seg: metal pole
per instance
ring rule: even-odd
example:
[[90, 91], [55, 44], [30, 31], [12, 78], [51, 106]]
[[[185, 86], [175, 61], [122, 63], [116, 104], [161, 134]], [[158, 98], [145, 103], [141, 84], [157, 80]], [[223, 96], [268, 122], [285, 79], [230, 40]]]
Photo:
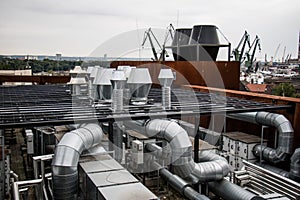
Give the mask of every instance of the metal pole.
[[228, 62], [230, 62], [231, 58], [231, 43], [228, 43]]
[[109, 124], [108, 128], [108, 132], [109, 146], [109, 151], [113, 151], [114, 149], [114, 145], [113, 147], [114, 142], [113, 131], [113, 123], [115, 123], [111, 121], [107, 124]]
[[1, 181], [2, 183], [0, 187], [2, 188], [0, 188], [1, 194], [0, 194], [1, 199], [4, 199], [5, 195], [5, 143], [4, 130], [2, 129], [0, 129], [0, 134], [2, 153], [2, 161], [1, 165], [2, 163], [1, 170], [2, 168], [1, 173], [2, 171], [1, 176]]
[[266, 126], [262, 126], [261, 131], [261, 143], [260, 141], [261, 145], [260, 143], [261, 148], [260, 155], [260, 161], [259, 161], [261, 165], [262, 163], [262, 159], [263, 151], [262, 147], [264, 139], [264, 129], [268, 127]]
[[199, 161], [199, 143], [200, 135], [198, 129], [199, 129], [200, 121], [200, 116], [195, 116], [195, 120], [194, 135], [195, 135], [194, 140], [194, 160], [197, 164]]

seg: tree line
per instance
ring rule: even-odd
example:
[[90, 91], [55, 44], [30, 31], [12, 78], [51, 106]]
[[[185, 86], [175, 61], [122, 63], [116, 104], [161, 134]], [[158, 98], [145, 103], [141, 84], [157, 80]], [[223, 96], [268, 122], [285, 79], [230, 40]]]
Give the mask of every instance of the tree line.
[[60, 71], [69, 71], [69, 70], [74, 68], [74, 66], [81, 65], [83, 61], [74, 61], [62, 60], [58, 61], [54, 60], [46, 59], [41, 60], [13, 59], [2, 56], [0, 56], [0, 70], [22, 70], [31, 68], [33, 73], [43, 72]]

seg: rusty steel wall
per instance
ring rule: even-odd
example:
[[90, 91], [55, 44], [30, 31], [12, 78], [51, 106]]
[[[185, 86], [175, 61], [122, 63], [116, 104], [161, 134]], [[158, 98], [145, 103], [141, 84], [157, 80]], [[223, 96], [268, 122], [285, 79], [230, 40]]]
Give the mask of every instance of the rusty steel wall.
[[[226, 96], [239, 98], [240, 99], [244, 99], [273, 104], [280, 105], [291, 105], [292, 107], [286, 110], [278, 110], [276, 113], [284, 115], [291, 123], [293, 127], [294, 131], [294, 136], [293, 149], [299, 148], [300, 146], [300, 99], [296, 98], [277, 96], [267, 94], [263, 94], [248, 92], [232, 90], [222, 90], [214, 88], [210, 88], [199, 86], [185, 86], [188, 87], [192, 87], [194, 90], [204, 92], [219, 92], [226, 93]], [[231, 119], [227, 119], [226, 128], [227, 132], [234, 131], [240, 131], [260, 136], [261, 132], [261, 126]], [[271, 145], [274, 140], [274, 134], [275, 128], [271, 128], [266, 131], [266, 137], [268, 138]], [[201, 118], [201, 125], [206, 126], [209, 119], [205, 119]]]
[[176, 79], [174, 82], [175, 85], [196, 85], [223, 88], [228, 89], [239, 90], [239, 79], [240, 67], [239, 62], [233, 61], [234, 62], [219, 61], [215, 62], [211, 61], [167, 61], [163, 62], [149, 61], [115, 61], [110, 64], [111, 68], [117, 68], [118, 66], [125, 65], [140, 67], [148, 67], [152, 78], [153, 83], [158, 83], [157, 77], [162, 66], [167, 66], [173, 69], [173, 71], [176, 71]]

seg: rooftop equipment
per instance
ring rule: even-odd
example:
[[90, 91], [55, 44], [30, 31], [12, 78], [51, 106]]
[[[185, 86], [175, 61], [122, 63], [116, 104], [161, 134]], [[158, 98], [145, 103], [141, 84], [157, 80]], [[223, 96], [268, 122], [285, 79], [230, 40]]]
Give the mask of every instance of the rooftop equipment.
[[190, 60], [195, 61], [209, 61], [213, 60], [215, 61], [217, 57], [219, 49], [219, 40], [217, 32], [217, 27], [213, 25], [197, 25], [192, 28], [191, 36], [189, 42], [190, 47], [189, 49], [190, 57], [191, 55]]
[[97, 75], [95, 78], [94, 83], [96, 85], [98, 85], [97, 92], [98, 90], [98, 96], [100, 100], [111, 101], [112, 93], [112, 85], [110, 79], [111, 81], [112, 74], [114, 70], [115, 69], [108, 68], [104, 68], [100, 70], [98, 70]]
[[161, 69], [160, 73], [159, 74], [158, 79], [162, 88], [162, 105], [163, 109], [170, 109], [171, 105], [171, 86], [174, 79], [174, 75], [171, 69]]
[[149, 93], [151, 86], [152, 82], [150, 74], [148, 68], [132, 68], [131, 71], [130, 75], [129, 75], [127, 83], [131, 94], [131, 103], [134, 104], [146, 104], [147, 102], [147, 97]]
[[126, 79], [124, 71], [118, 70], [116, 70], [112, 72], [112, 74], [111, 81], [113, 89], [112, 100], [112, 108], [114, 112], [118, 112], [123, 110], [123, 91], [126, 81]]
[[87, 70], [87, 72], [89, 75], [89, 79], [88, 83], [89, 87], [89, 96], [94, 99], [97, 98], [96, 87], [93, 83], [97, 74], [98, 71], [102, 69], [101, 68], [100, 66], [95, 66], [93, 67], [89, 66]]
[[188, 60], [189, 57], [188, 52], [188, 47], [184, 46], [187, 45], [188, 45], [190, 37], [192, 30], [191, 28], [179, 28], [181, 29], [176, 29], [173, 41], [172, 42], [172, 46], [173, 46], [172, 50], [174, 59], [176, 61], [184, 61]]
[[[228, 61], [230, 61], [231, 45], [230, 43], [224, 35], [216, 26], [212, 25], [195, 25], [192, 29], [186, 28], [182, 28], [176, 29], [172, 43], [172, 46], [169, 48], [172, 48], [173, 56], [175, 61], [216, 61], [220, 46], [221, 47], [228, 47]], [[218, 32], [221, 34], [228, 43], [229, 44], [221, 44], [218, 36]]]
[[79, 66], [75, 66], [74, 70], [70, 70], [70, 73], [71, 77], [70, 82], [66, 83], [69, 85], [71, 85], [71, 94], [75, 96], [81, 95], [81, 86], [86, 85], [87, 85], [86, 78], [87, 72], [84, 70]]

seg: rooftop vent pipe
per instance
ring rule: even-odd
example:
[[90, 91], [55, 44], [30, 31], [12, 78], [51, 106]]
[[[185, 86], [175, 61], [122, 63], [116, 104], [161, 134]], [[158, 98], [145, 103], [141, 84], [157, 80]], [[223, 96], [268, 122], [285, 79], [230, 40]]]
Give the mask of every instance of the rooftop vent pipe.
[[96, 87], [93, 83], [95, 79], [95, 78], [97, 75], [98, 70], [102, 69], [101, 68], [100, 66], [96, 66], [94, 67], [90, 66], [87, 68], [87, 72], [89, 75], [89, 96], [94, 99], [97, 98], [96, 91]]
[[171, 86], [174, 79], [174, 75], [171, 69], [161, 69], [159, 74], [158, 79], [162, 88], [162, 106], [164, 110], [170, 109], [171, 107]]
[[133, 104], [142, 105], [147, 103], [147, 97], [149, 93], [151, 86], [152, 82], [150, 74], [148, 68], [132, 68], [127, 82], [131, 95], [131, 103]]
[[130, 91], [127, 83], [129, 77], [131, 72], [131, 68], [132, 69], [137, 67], [125, 66], [120, 65], [120, 66], [116, 69], [124, 71], [125, 76], [126, 80], [123, 91], [123, 96], [124, 104], [127, 105], [128, 105], [131, 97]]
[[[114, 113], [123, 111], [123, 91], [126, 81], [126, 79], [124, 71], [119, 70], [115, 70], [114, 72], [113, 70], [111, 81], [113, 89], [112, 100], [112, 108]], [[123, 161], [122, 160], [123, 146], [122, 148], [123, 138], [123, 132], [122, 130], [123, 122], [114, 122], [113, 129], [113, 138], [115, 153], [115, 159], [119, 162]]]
[[99, 125], [95, 124], [88, 124], [78, 129], [67, 133], [66, 133], [58, 144], [57, 144], [52, 162], [52, 170], [53, 192], [53, 198], [56, 199], [72, 200], [76, 199], [77, 194], [78, 182], [78, 174], [77, 167], [80, 156], [83, 150], [87, 150], [97, 144], [99, 144], [102, 138], [103, 134], [102, 130]]
[[71, 86], [71, 94], [75, 96], [81, 95], [81, 86], [87, 84], [86, 79], [87, 72], [84, 70], [79, 66], [75, 66], [75, 68], [68, 73], [72, 76], [71, 77], [70, 82], [66, 83]]
[[113, 87], [112, 102], [112, 108], [114, 112], [118, 112], [123, 110], [123, 90], [125, 85], [126, 79], [124, 72], [125, 71], [117, 70], [115, 71], [113, 71], [111, 79], [112, 87]]
[[230, 114], [229, 116], [236, 119], [258, 124], [270, 126], [274, 126], [277, 130], [279, 134], [277, 148], [275, 149], [266, 146], [256, 145], [253, 150], [254, 151], [254, 155], [258, 157], [262, 154], [263, 159], [270, 162], [275, 163], [281, 162], [286, 160], [287, 155], [292, 153], [293, 135], [294, 131], [291, 124], [288, 119], [287, 119], [282, 115], [273, 113], [265, 112], [249, 112], [247, 113]]
[[94, 84], [98, 86], [98, 96], [100, 100], [102, 100], [111, 101], [112, 95], [112, 85], [110, 79], [111, 81], [112, 74], [115, 69], [109, 68], [104, 68], [100, 70], [98, 70], [97, 75], [95, 78], [94, 83]]

